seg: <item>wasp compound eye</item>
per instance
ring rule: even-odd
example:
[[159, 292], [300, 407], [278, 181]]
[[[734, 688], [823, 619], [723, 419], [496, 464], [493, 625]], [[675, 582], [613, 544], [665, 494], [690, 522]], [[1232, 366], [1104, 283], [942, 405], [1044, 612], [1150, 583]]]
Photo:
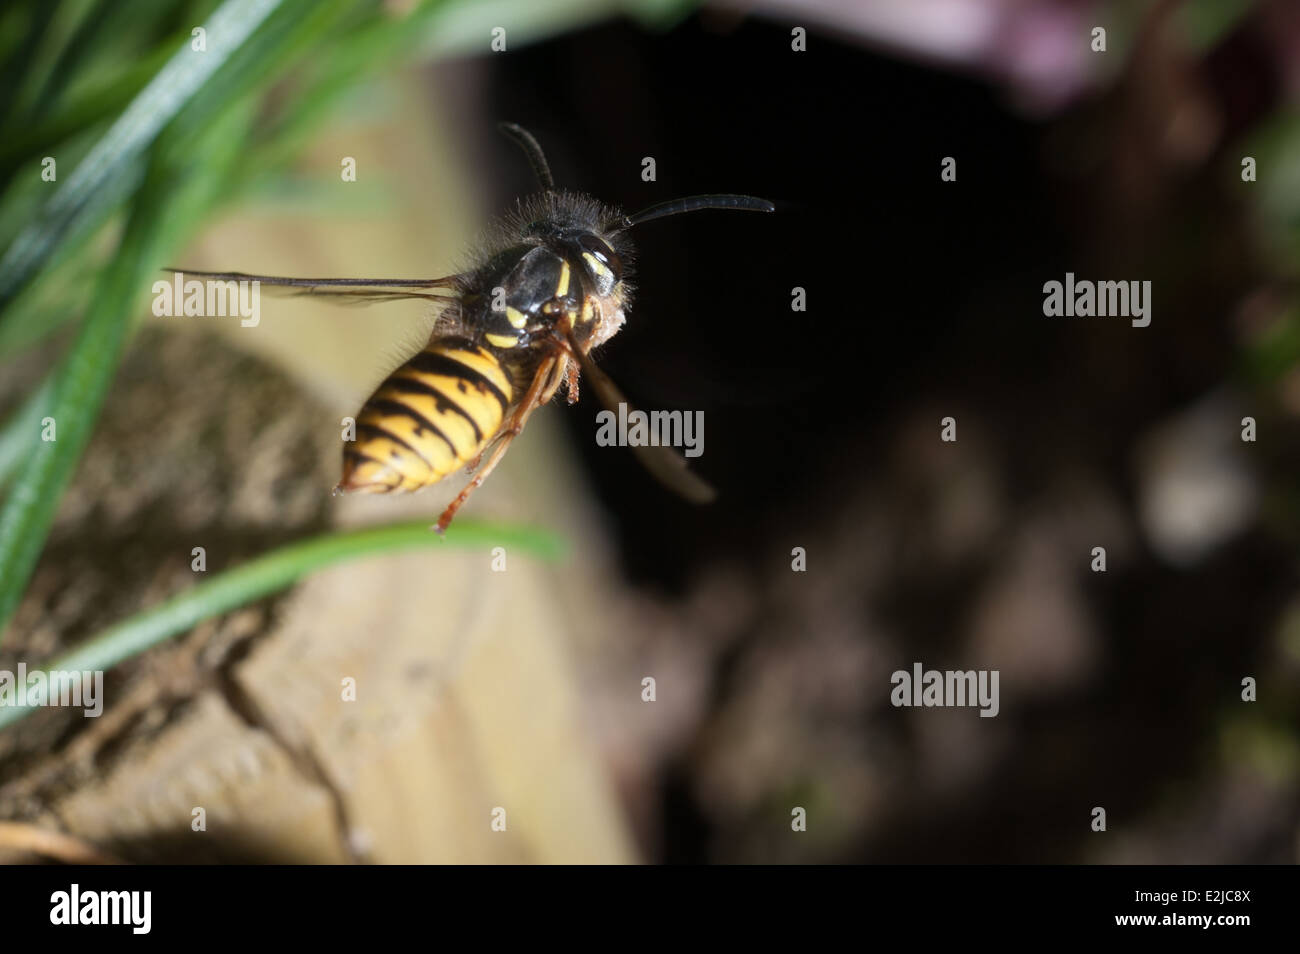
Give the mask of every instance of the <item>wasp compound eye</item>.
[[619, 257], [606, 242], [593, 234], [588, 233], [581, 236], [578, 243], [582, 251], [583, 259], [597, 283], [601, 295], [608, 294], [613, 285], [621, 279], [622, 271], [622, 263]]

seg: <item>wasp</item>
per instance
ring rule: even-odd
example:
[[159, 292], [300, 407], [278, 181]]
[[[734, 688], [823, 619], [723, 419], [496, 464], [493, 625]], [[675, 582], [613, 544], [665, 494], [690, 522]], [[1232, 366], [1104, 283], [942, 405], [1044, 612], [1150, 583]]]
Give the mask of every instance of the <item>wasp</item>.
[[[530, 133], [516, 124], [502, 123], [498, 129], [522, 148], [542, 189], [490, 224], [471, 267], [455, 274], [431, 279], [289, 278], [233, 272], [187, 272], [214, 280], [256, 281], [273, 289], [363, 304], [421, 298], [438, 304], [438, 315], [428, 344], [381, 382], [356, 416], [356, 439], [343, 448], [342, 476], [334, 493], [396, 493], [420, 490], [465, 467], [474, 474], [448, 506], [432, 529], [442, 534], [464, 503], [494, 470], [535, 409], [550, 402], [563, 385], [570, 405], [578, 400], [580, 380], [585, 377], [605, 407], [630, 406], [613, 381], [596, 366], [590, 353], [620, 331], [631, 305], [634, 249], [628, 233], [642, 223], [707, 208], [773, 212], [772, 202], [750, 196], [729, 194], [696, 195], [659, 203], [630, 215], [577, 192], [557, 190], [542, 148]], [[685, 460], [663, 446], [634, 446], [633, 450], [656, 479], [692, 502], [706, 502], [715, 496], [712, 487], [686, 468]]]

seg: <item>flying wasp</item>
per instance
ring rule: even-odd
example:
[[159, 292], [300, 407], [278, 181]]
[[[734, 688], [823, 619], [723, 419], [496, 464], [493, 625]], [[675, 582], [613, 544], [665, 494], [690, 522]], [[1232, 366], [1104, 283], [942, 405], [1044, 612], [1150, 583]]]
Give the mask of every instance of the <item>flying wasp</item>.
[[[441, 515], [433, 529], [443, 533], [459, 509], [492, 472], [535, 409], [549, 402], [563, 384], [570, 405], [578, 400], [580, 378], [586, 377], [604, 406], [614, 411], [627, 399], [591, 359], [591, 351], [619, 332], [631, 305], [633, 248], [628, 231], [648, 221], [709, 208], [773, 212], [773, 203], [751, 196], [724, 194], [690, 196], [660, 203], [628, 216], [581, 193], [558, 191], [538, 140], [517, 124], [500, 124], [500, 130], [524, 150], [542, 189], [490, 225], [475, 265], [457, 274], [429, 279], [286, 278], [233, 272], [186, 272], [215, 280], [257, 281], [268, 287], [358, 303], [424, 298], [440, 305], [435, 327], [427, 345], [381, 383], [356, 416], [356, 439], [343, 450], [342, 477], [334, 492], [391, 493], [421, 490], [465, 466], [474, 474]], [[634, 446], [633, 450], [657, 480], [692, 502], [706, 502], [715, 496], [711, 487], [686, 468], [685, 460], [665, 446]]]

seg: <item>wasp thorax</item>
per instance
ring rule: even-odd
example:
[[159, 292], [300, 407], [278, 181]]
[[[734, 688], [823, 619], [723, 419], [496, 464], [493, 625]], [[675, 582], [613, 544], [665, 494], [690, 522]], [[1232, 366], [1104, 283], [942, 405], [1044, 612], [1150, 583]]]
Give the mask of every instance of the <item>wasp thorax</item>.
[[489, 297], [488, 311], [483, 320], [483, 332], [486, 343], [496, 348], [511, 349], [526, 346], [535, 334], [552, 324], [561, 312], [557, 305], [572, 296], [577, 300], [582, 293], [574, 279], [572, 266], [560, 254], [546, 246], [535, 246], [523, 252], [515, 262], [507, 268]]
[[[614, 296], [624, 270], [622, 256], [589, 227], [534, 225], [532, 232], [526, 234], [531, 244], [517, 245], [500, 254], [497, 274], [490, 276], [492, 290], [478, 299], [484, 312], [479, 319], [484, 343], [496, 349], [518, 349], [527, 347], [563, 319], [576, 329], [593, 321], [603, 311], [613, 311], [620, 302], [599, 303]], [[592, 333], [590, 327], [579, 333], [584, 339]]]

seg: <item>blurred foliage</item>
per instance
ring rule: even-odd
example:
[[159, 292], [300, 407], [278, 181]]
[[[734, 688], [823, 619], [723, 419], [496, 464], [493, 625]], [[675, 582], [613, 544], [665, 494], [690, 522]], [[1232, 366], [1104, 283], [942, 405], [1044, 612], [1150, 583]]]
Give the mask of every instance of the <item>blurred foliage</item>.
[[[1256, 158], [1259, 167], [1257, 212], [1264, 237], [1277, 267], [1292, 276], [1300, 274], [1300, 115], [1293, 111], [1284, 111], [1272, 117], [1253, 132], [1247, 144], [1247, 154]], [[1240, 165], [1234, 164], [1231, 170], [1234, 176], [1240, 176]]]
[[1201, 51], [1207, 50], [1219, 42], [1245, 18], [1255, 6], [1255, 0], [1192, 0], [1181, 5], [1178, 11], [1181, 27], [1194, 50]]
[[[0, 210], [0, 233], [15, 235], [0, 263], [0, 305], [8, 306], [0, 323], [5, 341], [34, 341], [51, 329], [40, 321], [53, 304], [41, 294], [52, 287], [88, 299], [89, 307], [73, 342], [52, 372], [49, 403], [40, 410], [57, 424], [57, 440], [38, 440], [38, 432], [5, 433], [5, 443], [20, 450], [21, 463], [0, 515], [0, 624], [12, 615], [42, 547], [60, 497], [87, 442], [121, 354], [130, 322], [150, 285], [149, 276], [191, 237], [219, 200], [228, 199], [287, 154], [283, 151], [367, 65], [366, 56], [319, 57], [320, 50], [348, 35], [371, 57], [393, 55], [411, 39], [381, 7], [332, 2], [313, 4], [231, 0], [212, 11], [199, 11], [184, 5], [97, 5], [81, 8], [82, 24], [97, 24], [89, 30], [72, 27], [53, 63], [96, 76], [105, 57], [126, 64], [121, 44], [140, 42], [176, 50], [177, 23], [198, 22], [208, 13], [205, 43], [186, 41], [102, 133], [66, 178], [48, 184], [31, 168], [26, 190], [54, 187], [33, 215], [31, 196], [21, 188], [8, 190]], [[29, 65], [10, 48], [11, 63], [30, 67], [31, 76], [17, 82], [3, 128], [8, 131], [39, 117], [27, 145], [47, 146], [58, 135], [84, 138], [104, 124], [93, 110], [73, 108], [71, 120], [61, 106], [84, 85], [75, 78], [60, 79], [42, 65], [41, 50], [60, 44], [46, 36], [58, 18], [44, 4], [10, 9], [11, 18], [25, 9], [27, 30], [5, 30], [10, 46], [20, 33]], [[93, 293], [72, 287], [59, 267], [85, 251], [93, 234], [107, 224], [119, 199], [129, 210], [122, 237], [107, 268], [77, 270], [94, 281]], [[271, 110], [270, 87], [307, 59], [314, 65], [306, 78], [295, 71], [297, 93], [310, 108]], [[27, 425], [36, 413], [30, 406], [19, 413], [13, 426]], [[437, 4], [424, 4], [409, 17], [427, 16]]]
[[[1268, 319], [1251, 333], [1244, 355], [1246, 378], [1262, 385], [1274, 385], [1300, 363], [1300, 301], [1296, 291], [1300, 286], [1300, 113], [1284, 111], [1264, 122], [1252, 132], [1244, 146], [1244, 154], [1256, 159], [1258, 180], [1248, 186], [1256, 192], [1252, 206], [1257, 226], [1255, 231], [1268, 264], [1285, 288]], [[1234, 156], [1226, 173], [1240, 182], [1241, 166]]]

